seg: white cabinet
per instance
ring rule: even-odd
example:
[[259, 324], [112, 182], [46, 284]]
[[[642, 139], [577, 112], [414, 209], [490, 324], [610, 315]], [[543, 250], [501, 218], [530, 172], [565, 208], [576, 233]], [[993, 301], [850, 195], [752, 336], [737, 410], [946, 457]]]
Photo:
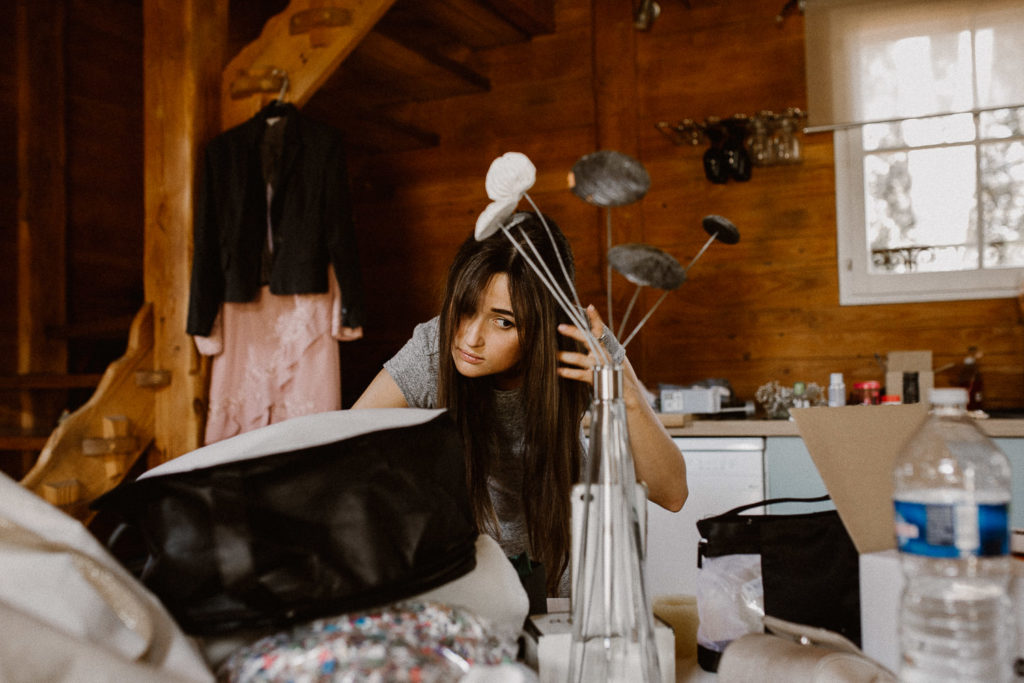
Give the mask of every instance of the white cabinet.
[[[794, 497], [803, 498], [822, 496], [827, 493], [827, 489], [801, 437], [771, 437], [766, 439], [765, 459], [765, 484], [766, 498]], [[784, 503], [773, 505], [769, 511], [774, 514], [783, 514], [804, 513], [822, 509], [830, 509], [834, 507], [831, 502], [816, 504], [792, 504]]]
[[675, 441], [685, 456], [689, 497], [681, 512], [672, 513], [653, 503], [648, 503], [646, 579], [647, 593], [652, 599], [660, 595], [693, 595], [695, 591], [697, 547], [699, 537], [695, 524], [701, 518], [722, 513], [736, 506], [764, 499], [763, 451], [765, 439], [760, 437], [688, 438], [676, 437]]

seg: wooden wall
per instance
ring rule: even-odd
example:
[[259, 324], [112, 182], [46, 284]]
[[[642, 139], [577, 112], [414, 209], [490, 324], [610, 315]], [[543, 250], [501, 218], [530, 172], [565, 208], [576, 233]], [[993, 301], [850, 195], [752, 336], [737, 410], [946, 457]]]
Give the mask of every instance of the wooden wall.
[[[649, 32], [635, 35], [635, 57], [615, 55], [616, 68], [635, 71], [635, 131], [638, 154], [652, 176], [652, 189], [637, 209], [614, 209], [616, 232], [663, 248], [686, 265], [705, 240], [699, 219], [713, 213], [729, 217], [741, 228], [741, 242], [736, 246], [714, 245], [690, 272], [690, 280], [668, 298], [628, 350], [641, 377], [652, 390], [660, 383], [688, 383], [711, 377], [729, 378], [739, 398], [752, 400], [757, 387], [773, 379], [786, 384], [799, 380], [827, 385], [830, 372], [844, 372], [847, 382], [883, 378], [874, 356], [891, 350], [932, 349], [936, 367], [962, 359], [971, 344], [982, 350], [988, 408], [1024, 407], [1024, 329], [1015, 299], [851, 307], [839, 307], [831, 134], [801, 136], [806, 160], [800, 166], [757, 168], [750, 182], [714, 185], [705, 180], [700, 160], [705, 147], [676, 147], [655, 128], [656, 122], [806, 106], [802, 15], [791, 15], [778, 27], [779, 0], [691, 0], [663, 0], [661, 15]], [[424, 120], [441, 133], [440, 149], [352, 159], [369, 313], [365, 340], [343, 346], [344, 396], [351, 401], [418, 322], [436, 312], [438, 289], [451, 255], [487, 201], [482, 183], [490, 160], [507, 150], [527, 153], [539, 167], [534, 199], [562, 225], [576, 247], [581, 295], [604, 310], [601, 255], [604, 238], [601, 215], [566, 191], [565, 175], [577, 158], [597, 148], [594, 63], [609, 64], [608, 56], [591, 54], [592, 32], [611, 29], [591, 24], [591, 1], [558, 0], [556, 35], [536, 38], [529, 45], [497, 49], [478, 55], [493, 83], [491, 93], [399, 108], [395, 113], [411, 121]], [[632, 287], [617, 277], [614, 286], [621, 302]], [[937, 378], [939, 386], [951, 381], [948, 373]], [[639, 311], [654, 303], [653, 292]]]
[[[751, 182], [715, 186], [704, 179], [700, 158], [704, 147], [676, 147], [655, 129], [656, 122], [804, 106], [803, 17], [791, 15], [780, 28], [774, 22], [781, 0], [690, 0], [661, 0], [662, 13], [649, 32], [634, 33], [621, 51], [601, 48], [630, 22], [629, 4], [620, 0], [556, 0], [556, 33], [525, 44], [480, 51], [472, 59], [493, 83], [490, 93], [392, 107], [391, 115], [441, 133], [441, 146], [431, 150], [354, 156], [350, 160], [369, 317], [364, 340], [342, 344], [344, 403], [348, 406], [420, 322], [434, 315], [448, 261], [486, 203], [483, 178], [492, 159], [509, 149], [528, 153], [539, 169], [533, 197], [564, 229], [576, 248], [581, 298], [604, 308], [604, 216], [569, 193], [565, 178], [574, 161], [611, 138], [632, 148], [652, 174], [652, 190], [640, 204], [612, 211], [617, 241], [644, 241], [667, 250], [685, 264], [705, 241], [699, 218], [712, 212], [730, 217], [743, 233], [738, 246], [713, 245], [691, 272], [689, 281], [667, 299], [628, 351], [648, 387], [718, 377], [729, 378], [739, 397], [751, 400], [757, 387], [770, 380], [827, 382], [830, 371], [844, 372], [848, 382], [882, 377], [873, 356], [897, 349], [933, 349], [936, 366], [960, 360], [970, 344], [982, 349], [989, 408], [1024, 408], [1024, 330], [1016, 299], [852, 307], [838, 306], [832, 142], [828, 133], [802, 137], [806, 159], [801, 166], [756, 169]], [[69, 370], [90, 373], [122, 352], [125, 337], [116, 329], [142, 304], [142, 203], [141, 2], [137, 0], [66, 0], [67, 156]], [[0, 3], [0, 90], [0, 262], [0, 286], [10, 292], [16, 287], [16, 173], [13, 3]], [[0, 374], [15, 373], [17, 329], [14, 296], [0, 299]], [[633, 288], [616, 278], [617, 312], [621, 313]], [[625, 84], [618, 97], [596, 96], [608, 82]], [[4, 425], [17, 417], [17, 403], [4, 400]]]
[[67, 39], [67, 80], [68, 308], [69, 334], [78, 340], [69, 346], [69, 369], [74, 372], [101, 372], [125, 351], [128, 325], [143, 303], [142, 274], [143, 247], [142, 98], [142, 25], [141, 0], [71, 0], [68, 4]]
[[[35, 130], [19, 130], [16, 33], [17, 2], [0, 3], [0, 185], [0, 287], [11, 295], [0, 298], [0, 373], [6, 380], [19, 372], [18, 285], [18, 200], [19, 192], [18, 155], [19, 136], [30, 143], [52, 134], [48, 120], [61, 122], [65, 134], [63, 156], [48, 168], [45, 161], [36, 167], [48, 169], [45, 177], [32, 178], [34, 188], [48, 187], [66, 215], [64, 272], [34, 274], [33, 280], [66, 303], [64, 320], [58, 325], [46, 325], [45, 334], [52, 339], [67, 341], [67, 358], [57, 367], [43, 360], [31, 363], [34, 372], [85, 374], [100, 373], [125, 351], [129, 322], [142, 304], [142, 45], [141, 0], [62, 0], [34, 5], [31, 22], [39, 22], [48, 29], [32, 35], [30, 50], [44, 50], [52, 35], [62, 35], [63, 51], [52, 62], [62, 65], [62, 73], [48, 74], [38, 65], [28, 70], [34, 77], [56, 83], [64, 103], [55, 101], [45, 120], [36, 120]], [[34, 431], [44, 435], [53, 429], [63, 407], [74, 408], [89, 398], [92, 389], [36, 389], [30, 403], [38, 413]], [[26, 393], [5, 382], [0, 392], [0, 433], [23, 430]], [[45, 238], [30, 232], [45, 248]]]
[[477, 215], [488, 203], [483, 182], [491, 160], [509, 150], [526, 153], [538, 168], [538, 180], [530, 194], [545, 213], [551, 215], [573, 241], [579, 268], [578, 286], [583, 300], [602, 302], [597, 214], [568, 191], [565, 177], [578, 157], [593, 149], [595, 135], [589, 2], [572, 0], [557, 3], [557, 34], [533, 38], [531, 43], [491, 49], [477, 54], [475, 66], [490, 77], [492, 88], [489, 93], [400, 106], [389, 112], [394, 117], [440, 133], [441, 145], [437, 149], [350, 158], [368, 314], [364, 340], [342, 344], [344, 403], [350, 403], [409, 336], [415, 324], [436, 314], [446, 270], [460, 242], [472, 233]]
[[[17, 162], [17, 123], [15, 67], [16, 39], [15, 2], [0, 3], [0, 246], [0, 290], [5, 293], [0, 299], [0, 374], [9, 375], [17, 370], [17, 332], [16, 321], [17, 299], [15, 295], [17, 287], [17, 195], [18, 185]], [[14, 412], [9, 406], [9, 398], [5, 397], [0, 425], [16, 424]]]

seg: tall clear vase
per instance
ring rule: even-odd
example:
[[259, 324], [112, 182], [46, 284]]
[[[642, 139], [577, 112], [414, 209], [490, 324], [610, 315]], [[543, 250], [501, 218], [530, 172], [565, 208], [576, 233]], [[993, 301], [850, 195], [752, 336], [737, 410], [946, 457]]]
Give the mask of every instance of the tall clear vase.
[[630, 449], [624, 401], [621, 366], [598, 366], [595, 370], [588, 471], [584, 473], [583, 516], [577, 553], [579, 564], [575, 571], [572, 592], [572, 635], [569, 669], [569, 683], [600, 682], [656, 683], [661, 680], [654, 630], [653, 613], [647, 598], [643, 575], [642, 544], [633, 460]]

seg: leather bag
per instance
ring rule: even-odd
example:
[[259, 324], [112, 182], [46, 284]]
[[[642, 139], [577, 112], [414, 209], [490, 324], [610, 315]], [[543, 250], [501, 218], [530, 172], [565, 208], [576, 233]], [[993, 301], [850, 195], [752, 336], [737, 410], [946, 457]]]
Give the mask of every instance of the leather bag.
[[98, 499], [94, 506], [122, 519], [142, 535], [147, 552], [141, 579], [164, 603], [186, 632], [198, 635], [224, 634], [240, 628], [274, 627], [388, 603], [427, 591], [464, 575], [474, 568], [477, 532], [465, 482], [463, 446], [456, 427], [445, 411], [389, 409], [332, 412], [296, 418], [219, 442], [172, 460]]
[[792, 514], [741, 514], [747, 511], [783, 502], [809, 505], [830, 500], [826, 495], [815, 498], [775, 498], [737, 507], [719, 515], [699, 520], [697, 598], [700, 623], [698, 630], [698, 661], [705, 671], [715, 671], [722, 651], [732, 640], [743, 635], [762, 631], [762, 620], [766, 616], [833, 631], [860, 646], [859, 558], [857, 550], [835, 509]]

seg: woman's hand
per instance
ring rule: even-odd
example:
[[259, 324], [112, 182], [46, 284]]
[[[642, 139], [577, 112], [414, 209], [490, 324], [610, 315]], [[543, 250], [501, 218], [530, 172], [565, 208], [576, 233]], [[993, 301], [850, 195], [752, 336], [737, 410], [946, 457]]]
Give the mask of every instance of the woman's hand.
[[[558, 368], [558, 375], [564, 378], [571, 379], [593, 384], [593, 368], [600, 363], [599, 358], [591, 346], [587, 336], [575, 326], [570, 324], [559, 324], [558, 329], [559, 333], [581, 343], [591, 351], [587, 354], [570, 351], [560, 351], [558, 355], [559, 361], [564, 364]], [[595, 307], [591, 305], [585, 310], [593, 337], [600, 341], [605, 330], [605, 326]], [[603, 353], [608, 353], [606, 348]]]
[[[671, 511], [679, 511], [688, 496], [685, 461], [680, 451], [648, 402], [641, 384], [627, 358], [622, 358], [624, 400], [631, 447], [637, 480], [647, 482], [649, 499]], [[591, 350], [587, 354], [569, 351], [560, 351], [558, 376], [593, 384], [593, 368], [600, 363], [599, 356], [590, 346], [587, 336], [573, 325], [563, 324], [558, 327], [559, 333], [578, 341]], [[589, 305], [586, 312], [593, 337], [599, 341], [606, 328], [595, 308]], [[602, 356], [609, 352], [604, 347]]]

